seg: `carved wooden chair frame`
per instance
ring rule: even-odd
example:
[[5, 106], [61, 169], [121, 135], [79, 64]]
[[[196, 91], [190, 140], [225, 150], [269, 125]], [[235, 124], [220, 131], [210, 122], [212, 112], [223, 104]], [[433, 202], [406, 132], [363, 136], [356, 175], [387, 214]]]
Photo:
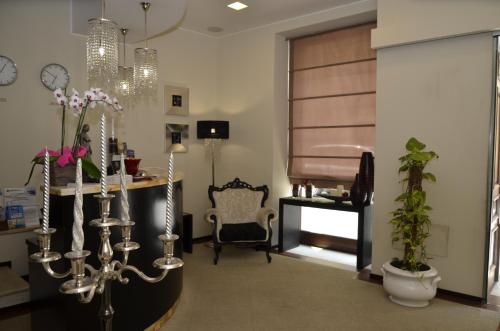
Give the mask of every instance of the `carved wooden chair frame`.
[[[269, 264], [271, 260], [270, 252], [272, 244], [272, 232], [271, 221], [276, 217], [276, 213], [273, 211], [267, 215], [268, 234], [268, 238], [266, 242], [260, 241], [242, 243], [236, 242], [219, 242], [217, 234], [217, 218], [214, 214], [209, 216], [214, 223], [212, 234], [212, 239], [214, 247], [214, 251], [215, 255], [214, 260], [214, 264], [217, 264], [222, 247], [222, 245], [228, 244], [242, 246], [255, 246], [256, 250], [265, 243], [266, 249], [266, 256]], [[227, 183], [221, 187], [210, 185], [208, 191], [209, 198], [212, 204], [212, 208], [216, 208], [216, 205], [213, 193], [216, 192], [221, 192], [227, 189], [248, 189], [254, 191], [260, 191], [264, 193], [261, 202], [261, 208], [265, 208], [265, 202], [269, 195], [269, 188], [265, 185], [255, 187], [237, 178], [232, 181]]]

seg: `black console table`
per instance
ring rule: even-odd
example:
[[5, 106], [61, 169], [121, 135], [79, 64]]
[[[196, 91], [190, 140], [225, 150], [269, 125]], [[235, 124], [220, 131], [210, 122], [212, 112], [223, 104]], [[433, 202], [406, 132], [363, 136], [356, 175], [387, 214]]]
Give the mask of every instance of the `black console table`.
[[[356, 251], [357, 259], [356, 266], [358, 270], [362, 269], [371, 263], [372, 253], [372, 233], [373, 205], [368, 205], [359, 207], [355, 207], [349, 203], [337, 203], [333, 201], [322, 198], [311, 198], [313, 199], [286, 197], [279, 200], [279, 252], [283, 252], [299, 246], [300, 242], [301, 224], [301, 216], [299, 208], [291, 209], [286, 206], [307, 207], [318, 208], [342, 211], [350, 212], [354, 212], [358, 214], [358, 233], [356, 243]], [[334, 222], [335, 218], [330, 220], [325, 220], [325, 222]]]

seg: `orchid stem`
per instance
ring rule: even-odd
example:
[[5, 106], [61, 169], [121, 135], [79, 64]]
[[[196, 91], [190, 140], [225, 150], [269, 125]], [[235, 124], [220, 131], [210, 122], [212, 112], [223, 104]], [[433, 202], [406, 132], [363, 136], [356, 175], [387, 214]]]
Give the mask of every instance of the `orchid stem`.
[[[62, 114], [62, 118], [61, 135], [61, 154], [64, 147], [65, 133], [65, 113], [66, 107], [67, 106], [63, 105]], [[64, 95], [66, 95], [66, 89], [64, 89]]]
[[80, 116], [76, 131], [74, 140], [72, 148], [73, 153], [77, 152], [76, 151], [77, 146], [83, 125], [84, 120], [86, 113], [86, 109], [87, 111], [88, 103], [82, 110], [82, 115]]

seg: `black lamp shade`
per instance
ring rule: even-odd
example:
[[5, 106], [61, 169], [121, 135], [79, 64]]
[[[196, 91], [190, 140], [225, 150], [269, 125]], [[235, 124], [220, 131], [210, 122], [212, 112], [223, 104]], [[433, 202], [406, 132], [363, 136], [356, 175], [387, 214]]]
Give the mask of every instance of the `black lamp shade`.
[[229, 121], [197, 121], [197, 139], [229, 139]]

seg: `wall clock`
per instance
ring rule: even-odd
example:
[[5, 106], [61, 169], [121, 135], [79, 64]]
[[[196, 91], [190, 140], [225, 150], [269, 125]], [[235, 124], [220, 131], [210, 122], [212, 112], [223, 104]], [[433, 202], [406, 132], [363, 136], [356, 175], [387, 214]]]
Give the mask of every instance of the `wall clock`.
[[58, 88], [64, 89], [68, 86], [70, 78], [67, 70], [64, 66], [55, 63], [51, 63], [43, 67], [40, 74], [40, 78], [43, 85], [50, 90], [54, 91]]
[[16, 81], [17, 77], [17, 69], [16, 65], [13, 60], [5, 56], [1, 55], [0, 56], [0, 86], [5, 86], [10, 85]]

